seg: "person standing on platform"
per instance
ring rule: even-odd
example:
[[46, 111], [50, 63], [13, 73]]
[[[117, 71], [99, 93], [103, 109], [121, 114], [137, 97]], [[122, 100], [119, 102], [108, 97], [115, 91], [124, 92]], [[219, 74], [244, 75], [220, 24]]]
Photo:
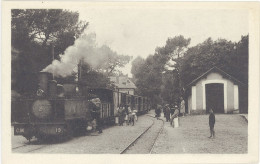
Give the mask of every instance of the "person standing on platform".
[[170, 105], [170, 111], [171, 117], [174, 113], [174, 105]]
[[130, 106], [129, 105], [127, 109], [128, 111], [128, 126], [132, 120], [132, 111]]
[[212, 109], [210, 109], [209, 112], [210, 112], [209, 119], [210, 134], [210, 137], [207, 138], [215, 138], [215, 133], [214, 129], [215, 121], [215, 116]]
[[137, 122], [138, 118], [137, 115], [137, 111], [134, 107], [133, 109], [133, 112], [135, 121]]
[[165, 112], [166, 122], [170, 121], [170, 111], [169, 104], [166, 104], [165, 107]]
[[130, 118], [130, 122], [132, 122], [132, 126], [134, 126], [135, 122], [136, 115], [135, 110], [131, 110]]
[[157, 105], [157, 107], [155, 111], [156, 115], [157, 120], [160, 116], [161, 114], [161, 105]]
[[96, 120], [97, 128], [98, 132], [101, 133], [102, 133], [102, 121], [100, 116], [101, 112], [100, 106], [101, 104], [101, 102], [99, 98], [95, 98], [95, 99], [90, 100], [90, 107], [92, 115], [92, 118]]
[[123, 121], [124, 117], [123, 110], [122, 106], [120, 105], [118, 112], [119, 116], [119, 126], [122, 126], [123, 125]]
[[180, 112], [184, 118], [185, 112], [185, 101], [181, 98], [180, 111]]
[[125, 108], [125, 121], [126, 125], [129, 125], [129, 114], [128, 105], [126, 105]]
[[166, 118], [166, 106], [162, 106], [161, 108], [163, 109], [163, 113], [165, 118]]
[[178, 108], [175, 108], [174, 114], [172, 115], [171, 120], [171, 126], [173, 124], [173, 120], [176, 118], [178, 118], [179, 112]]
[[123, 123], [122, 123], [123, 125], [125, 121], [126, 123], [127, 112], [125, 107], [123, 105], [122, 109], [122, 113]]

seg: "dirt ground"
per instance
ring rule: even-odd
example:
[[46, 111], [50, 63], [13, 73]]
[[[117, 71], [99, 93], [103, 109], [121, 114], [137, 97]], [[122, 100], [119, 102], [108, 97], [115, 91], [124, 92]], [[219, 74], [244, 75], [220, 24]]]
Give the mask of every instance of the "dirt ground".
[[205, 154], [209, 153], [216, 154], [238, 154], [247, 153], [248, 149], [248, 125], [245, 119], [239, 115], [223, 114], [215, 114], [216, 120], [215, 128], [216, 138], [214, 139], [210, 139], [208, 138], [210, 135], [208, 123], [208, 115], [201, 115], [180, 117], [179, 119], [180, 127], [176, 128], [171, 127], [169, 122], [165, 122], [165, 127], [158, 139], [152, 153], [162, 154], [166, 153], [167, 154], [176, 153], [199, 154], [203, 153]]

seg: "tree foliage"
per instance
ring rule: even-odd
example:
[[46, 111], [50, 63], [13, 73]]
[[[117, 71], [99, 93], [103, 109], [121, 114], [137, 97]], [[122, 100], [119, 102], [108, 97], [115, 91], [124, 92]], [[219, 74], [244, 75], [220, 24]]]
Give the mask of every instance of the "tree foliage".
[[88, 24], [87, 22], [78, 20], [79, 13], [65, 10], [55, 9], [28, 9], [30, 10], [13, 9], [11, 12], [12, 17], [11, 26], [11, 31], [12, 35], [11, 39], [12, 49], [15, 51], [12, 51], [12, 89], [22, 93], [32, 92], [36, 86], [36, 77], [37, 73], [51, 63], [52, 59], [51, 48], [52, 43], [55, 47], [55, 52], [54, 56], [57, 60], [59, 58], [59, 54], [62, 54], [66, 48], [74, 43], [75, 39], [77, 39], [81, 33], [85, 30]]
[[[138, 90], [144, 95], [152, 99], [154, 103], [169, 102], [173, 99], [177, 99], [176, 96], [176, 92], [179, 92], [179, 67], [178, 58], [183, 55], [186, 49], [190, 42], [190, 38], [186, 39], [182, 36], [175, 36], [177, 37], [170, 38], [166, 41], [166, 45], [162, 47], [156, 47], [154, 55], [147, 56], [147, 59], [143, 61], [138, 57], [133, 65], [132, 73], [134, 76]], [[137, 62], [140, 66], [135, 66]]]
[[158, 101], [154, 101], [154, 103], [162, 103], [179, 104], [181, 100], [185, 96], [184, 93], [187, 85], [193, 80], [214, 66], [216, 66], [228, 73], [242, 82], [246, 84], [248, 83], [248, 35], [246, 36], [242, 36], [240, 42], [233, 42], [223, 39], [219, 39], [214, 42], [210, 37], [203, 42], [192, 47], [188, 47], [190, 42], [190, 38], [185, 39], [182, 35], [167, 39], [165, 46], [156, 48], [154, 55], [147, 56], [147, 59], [136, 58], [133, 64], [132, 73], [135, 79], [137, 88], [142, 94], [151, 98], [157, 97]]
[[181, 62], [181, 73], [182, 77], [181, 81], [183, 81], [183, 86], [185, 86], [189, 83], [194, 79], [214, 66], [216, 66], [221, 69], [233, 76], [242, 82], [247, 84], [248, 74], [248, 36], [242, 36], [240, 42], [236, 43], [222, 39], [214, 41], [210, 38], [202, 43], [188, 49], [186, 53], [180, 62]]
[[135, 76], [139, 76], [138, 75], [140, 68], [141, 67], [145, 64], [145, 60], [141, 57], [139, 56], [133, 60], [132, 63], [131, 73], [132, 73], [135, 80]]
[[[137, 58], [137, 59], [133, 61], [134, 66], [136, 66], [136, 68], [133, 68], [132, 71], [134, 78], [135, 83], [138, 89], [137, 88], [137, 93], [141, 95], [150, 97], [152, 100], [152, 101], [156, 102], [161, 101], [159, 96], [161, 88], [161, 83], [162, 73], [161, 75], [162, 67], [156, 63], [160, 62], [159, 61], [155, 56], [149, 55], [146, 60], [144, 60], [141, 58]], [[135, 65], [139, 64], [138, 65], [138, 66]]]
[[[59, 41], [63, 42], [62, 47], [58, 48], [65, 48], [69, 45], [73, 44], [74, 40], [79, 37], [82, 32], [84, 31], [88, 24], [88, 23], [78, 20], [79, 13], [60, 9], [48, 9], [50, 10], [42, 9], [37, 10], [33, 9], [25, 10], [16, 9], [12, 11], [12, 30], [13, 34], [12, 43], [18, 46], [26, 39], [26, 41], [31, 42], [36, 42], [43, 47], [51, 43], [56, 42], [58, 43]], [[68, 43], [64, 47], [64, 39], [67, 39]], [[18, 38], [15, 36], [23, 36]], [[61, 49], [62, 53], [64, 50]]]
[[121, 55], [114, 51], [109, 47], [105, 45], [104, 45], [98, 49], [98, 54], [102, 59], [102, 63], [95, 69], [100, 72], [105, 73], [105, 75], [110, 76], [116, 74], [117, 74], [118, 68], [124, 67], [130, 61], [131, 57], [127, 55]]
[[[25, 10], [15, 9], [11, 12], [12, 18], [11, 26], [12, 32], [12, 89], [22, 94], [34, 92], [37, 86], [37, 73], [53, 62], [52, 50], [52, 46], [54, 46], [54, 59], [61, 62], [61, 58], [65, 56], [65, 50], [76, 43], [75, 41], [84, 38], [82, 34], [88, 25], [88, 22], [79, 20], [79, 13], [66, 10], [56, 9], [29, 9]], [[91, 35], [93, 37], [93, 45], [85, 45], [89, 42], [81, 42], [85, 44], [83, 47], [91, 47], [94, 53], [92, 55], [94, 60], [98, 58], [98, 61], [97, 67], [91, 68], [91, 63], [84, 63], [83, 77], [82, 79], [84, 84], [90, 87], [105, 87], [110, 85], [108, 78], [108, 76], [119, 73], [118, 68], [122, 67], [130, 61], [131, 57], [126, 55], [121, 55], [116, 53], [112, 49], [105, 45], [101, 47], [96, 47], [95, 35]], [[75, 72], [65, 77], [56, 77], [56, 80], [61, 83], [70, 82], [74, 82], [77, 73]], [[83, 48], [82, 54], [88, 54]]]
[[109, 78], [105, 74], [98, 72], [90, 67], [88, 64], [84, 63], [81, 67], [81, 71], [82, 73], [80, 79], [79, 79], [81, 84], [90, 88], [108, 88], [110, 84], [110, 82]]

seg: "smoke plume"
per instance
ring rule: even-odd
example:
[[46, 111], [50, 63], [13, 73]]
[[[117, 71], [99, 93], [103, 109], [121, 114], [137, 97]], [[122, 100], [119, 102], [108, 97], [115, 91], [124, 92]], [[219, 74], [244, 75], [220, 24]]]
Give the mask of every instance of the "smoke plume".
[[74, 45], [73, 45], [69, 47], [65, 50], [64, 55], [60, 55], [61, 58], [59, 62], [59, 60], [54, 60], [52, 63], [42, 70], [44, 72], [49, 72], [54, 74], [54, 76], [60, 76], [65, 77], [71, 75], [75, 70], [80, 60], [82, 60], [86, 63], [87, 63], [93, 68], [97, 68], [105, 61], [107, 57], [106, 53], [108, 53], [101, 47], [97, 47], [96, 40], [96, 35], [93, 33], [89, 34], [85, 34], [83, 35], [75, 41]]

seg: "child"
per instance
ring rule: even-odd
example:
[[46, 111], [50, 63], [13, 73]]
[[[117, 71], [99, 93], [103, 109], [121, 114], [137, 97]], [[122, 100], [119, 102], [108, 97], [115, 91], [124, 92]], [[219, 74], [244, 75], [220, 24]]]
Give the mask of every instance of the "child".
[[137, 122], [138, 118], [137, 117], [137, 110], [134, 109], [133, 112], [135, 121]]
[[212, 109], [210, 109], [209, 112], [210, 112], [209, 119], [210, 133], [210, 137], [207, 138], [215, 138], [214, 123], [215, 125], [215, 116]]
[[129, 125], [132, 120], [132, 111], [130, 106], [129, 105], [127, 109], [128, 111], [128, 118], [127, 122], [128, 120], [127, 125]]

